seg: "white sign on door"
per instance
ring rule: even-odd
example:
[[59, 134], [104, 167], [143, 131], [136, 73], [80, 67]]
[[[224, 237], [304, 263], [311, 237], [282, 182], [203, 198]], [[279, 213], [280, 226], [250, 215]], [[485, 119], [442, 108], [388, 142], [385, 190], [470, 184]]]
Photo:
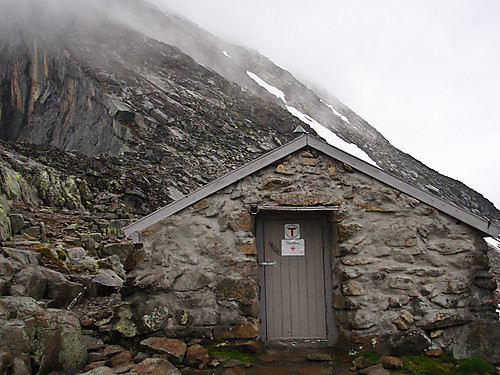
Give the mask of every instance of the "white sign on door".
[[285, 224], [285, 239], [299, 239], [300, 237], [300, 225], [298, 224]]
[[305, 243], [304, 239], [295, 239], [293, 240], [283, 239], [281, 249], [282, 247], [282, 256], [304, 256], [305, 254]]

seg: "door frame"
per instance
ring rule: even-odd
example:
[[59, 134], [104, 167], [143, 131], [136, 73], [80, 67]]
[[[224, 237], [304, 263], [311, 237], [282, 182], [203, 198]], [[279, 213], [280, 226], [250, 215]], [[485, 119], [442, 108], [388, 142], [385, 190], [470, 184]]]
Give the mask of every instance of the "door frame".
[[[256, 219], [257, 259], [258, 264], [265, 261], [264, 256], [264, 220], [290, 220], [291, 223], [295, 219], [318, 219], [322, 222], [323, 264], [325, 279], [325, 315], [326, 326], [327, 346], [332, 347], [336, 342], [338, 335], [338, 329], [334, 323], [333, 309], [332, 305], [333, 291], [332, 271], [331, 249], [331, 229], [332, 222], [328, 219], [331, 212], [319, 212], [314, 210], [308, 211], [304, 210], [296, 211], [270, 211], [259, 212]], [[261, 324], [261, 339], [267, 347], [268, 342], [267, 337], [266, 298], [266, 293], [265, 266], [257, 265], [259, 286], [260, 290], [259, 303], [259, 317]]]

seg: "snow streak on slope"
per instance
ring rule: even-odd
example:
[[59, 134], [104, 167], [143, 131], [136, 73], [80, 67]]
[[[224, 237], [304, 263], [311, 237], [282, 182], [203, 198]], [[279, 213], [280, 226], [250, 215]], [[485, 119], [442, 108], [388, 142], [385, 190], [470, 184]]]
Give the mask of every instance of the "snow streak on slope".
[[[247, 70], [247, 73], [254, 81], [273, 95], [284, 102], [288, 111], [293, 115], [305, 123], [309, 125], [316, 131], [319, 136], [323, 138], [331, 145], [360, 159], [374, 166], [378, 167], [376, 163], [361, 149], [354, 144], [346, 142], [340, 138], [334, 133], [323, 125], [319, 123], [308, 115], [301, 112], [297, 109], [287, 104], [284, 92], [269, 84], [253, 73]], [[344, 116], [339, 113], [338, 115], [346, 118], [342, 120], [349, 122], [347, 118]], [[338, 113], [330, 106], [335, 113]]]
[[500, 238], [488, 237], [484, 238], [484, 240], [494, 248], [500, 251]]
[[322, 100], [321, 101], [321, 102], [331, 109], [336, 116], [340, 118], [344, 121], [350, 124], [350, 122], [348, 118], [342, 114], [335, 110], [333, 106], [327, 103]]
[[274, 95], [279, 99], [281, 99], [286, 105], [286, 101], [284, 93], [280, 90], [273, 86], [267, 83], [255, 74], [247, 70], [247, 74], [258, 84], [265, 89], [270, 93]]

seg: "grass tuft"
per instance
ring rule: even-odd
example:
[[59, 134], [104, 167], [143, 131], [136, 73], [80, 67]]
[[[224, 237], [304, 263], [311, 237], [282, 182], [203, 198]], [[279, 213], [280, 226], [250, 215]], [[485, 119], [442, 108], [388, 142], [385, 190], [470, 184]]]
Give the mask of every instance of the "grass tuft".
[[481, 375], [494, 374], [496, 370], [494, 366], [486, 361], [482, 358], [478, 357], [472, 357], [461, 361], [458, 365], [458, 371], [463, 374], [477, 374]]
[[211, 357], [212, 356], [217, 355], [230, 357], [231, 359], [235, 359], [247, 362], [258, 362], [257, 358], [245, 353], [239, 351], [239, 350], [223, 348], [224, 347], [215, 347], [213, 348], [209, 348], [207, 349]]

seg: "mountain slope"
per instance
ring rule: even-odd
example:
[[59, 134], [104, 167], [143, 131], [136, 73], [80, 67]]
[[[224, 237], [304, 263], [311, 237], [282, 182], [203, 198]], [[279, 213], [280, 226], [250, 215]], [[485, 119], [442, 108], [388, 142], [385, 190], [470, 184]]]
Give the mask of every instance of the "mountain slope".
[[[287, 72], [254, 51], [225, 43], [180, 16], [161, 13], [157, 8], [141, 0], [111, 0], [81, 4], [51, 0], [42, 7], [26, 0], [13, 3], [3, 0], [0, 32], [0, 137], [7, 140], [44, 144], [92, 155], [126, 155], [134, 163], [151, 165], [158, 176], [164, 176], [172, 192], [170, 200], [201, 185], [292, 138], [291, 132], [300, 122], [297, 115], [311, 125], [321, 124], [332, 132], [332, 136], [356, 145], [383, 169], [406, 181], [472, 212], [494, 220], [500, 220], [500, 213], [488, 200], [459, 182], [441, 175], [394, 147], [377, 131], [335, 97], [313, 92]], [[267, 90], [258, 79], [268, 84]], [[273, 95], [268, 88], [276, 88]]]

